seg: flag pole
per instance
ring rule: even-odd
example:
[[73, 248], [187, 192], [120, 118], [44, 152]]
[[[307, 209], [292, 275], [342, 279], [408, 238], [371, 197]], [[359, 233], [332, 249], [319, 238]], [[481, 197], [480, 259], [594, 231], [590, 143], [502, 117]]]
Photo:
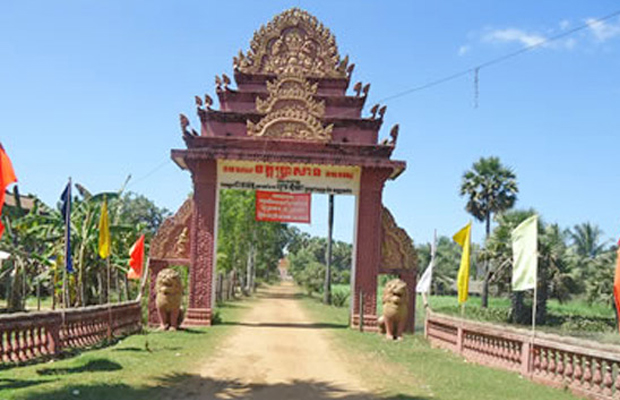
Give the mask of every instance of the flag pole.
[[141, 278], [141, 280], [138, 294], [136, 298], [137, 302], [141, 300], [146, 283], [147, 279], [147, 276], [149, 272], [149, 265], [150, 257], [147, 257], [147, 259], [142, 272], [144, 274]]
[[[431, 257], [433, 269], [435, 266], [435, 262], [437, 247], [437, 230], [435, 227], [434, 231], [433, 244]], [[428, 295], [428, 298], [425, 302], [425, 306], [429, 308], [430, 308], [430, 299], [432, 295], [432, 279], [429, 285]]]
[[69, 189], [67, 195], [65, 214], [65, 267], [63, 271], [62, 298], [63, 308], [68, 308], [67, 283], [67, 271], [69, 263], [70, 247], [70, 219], [71, 197], [71, 187], [72, 181], [70, 176], [68, 181]]
[[[533, 295], [532, 320], [532, 346], [534, 340], [536, 324], [537, 305], [538, 285], [538, 262], [536, 262], [535, 277], [534, 291]], [[539, 255], [538, 252], [538, 236], [536, 239], [536, 261]], [[538, 226], [535, 227], [538, 229]], [[533, 345], [532, 348], [533, 350]]]
[[534, 288], [533, 300], [532, 317], [532, 339], [535, 335], [536, 322], [537, 304], [537, 282]]
[[110, 256], [108, 255], [107, 259], [106, 257], [107, 265], [107, 280], [106, 285], [107, 283], [107, 288], [106, 303], [110, 303], [111, 293], [110, 295], [111, 285], [110, 286], [111, 275]]

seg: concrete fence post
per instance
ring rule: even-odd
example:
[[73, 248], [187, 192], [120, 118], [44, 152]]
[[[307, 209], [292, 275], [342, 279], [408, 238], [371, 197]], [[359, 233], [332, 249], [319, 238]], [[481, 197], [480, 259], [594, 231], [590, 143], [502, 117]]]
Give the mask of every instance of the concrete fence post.
[[108, 302], [107, 311], [107, 332], [106, 332], [108, 341], [109, 340], [111, 340], [113, 336], [113, 332], [112, 323], [113, 323], [112, 316], [112, 309], [110, 304]]
[[464, 332], [463, 328], [462, 323], [457, 327], [457, 344], [456, 342], [458, 354], [462, 354], [463, 352], [463, 343], [464, 337], [463, 332]]
[[56, 356], [60, 354], [62, 345], [60, 341], [60, 331], [62, 322], [60, 318], [54, 318], [54, 322], [46, 326], [47, 334], [47, 343], [48, 351], [49, 355]]
[[527, 341], [523, 341], [521, 349], [521, 368], [520, 372], [522, 376], [527, 377], [531, 376], [530, 375], [531, 360], [532, 348], [531, 344]]

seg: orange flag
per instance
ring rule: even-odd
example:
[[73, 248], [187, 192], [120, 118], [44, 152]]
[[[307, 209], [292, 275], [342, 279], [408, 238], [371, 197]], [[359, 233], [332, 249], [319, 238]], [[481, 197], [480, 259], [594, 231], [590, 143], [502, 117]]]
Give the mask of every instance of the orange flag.
[[[7, 186], [17, 181], [11, 162], [4, 149], [0, 143], [0, 215], [1, 213], [5, 199], [5, 191]], [[4, 231], [4, 226], [2, 222], [0, 218], [0, 239]]]
[[[616, 308], [618, 315], [618, 319], [620, 322], [620, 240], [618, 241], [617, 258], [617, 263], [614, 282], [614, 287], [613, 291]], [[619, 325], [619, 331], [620, 329], [620, 323]]]
[[145, 237], [144, 234], [135, 242], [130, 251], [130, 262], [129, 260], [130, 269], [127, 274], [128, 279], [140, 279], [142, 274], [143, 261], [144, 257], [144, 241]]

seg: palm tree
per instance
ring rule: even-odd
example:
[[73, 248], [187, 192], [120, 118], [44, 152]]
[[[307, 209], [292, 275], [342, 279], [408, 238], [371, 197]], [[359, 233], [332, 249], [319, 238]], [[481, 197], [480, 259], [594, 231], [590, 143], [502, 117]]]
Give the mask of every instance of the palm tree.
[[[492, 215], [505, 211], [513, 207], [517, 199], [518, 188], [515, 175], [511, 168], [503, 166], [498, 157], [481, 157], [479, 161], [474, 163], [471, 170], [465, 172], [463, 176], [460, 191], [460, 196], [467, 196], [466, 210], [479, 221], [486, 223], [486, 239], [490, 234], [490, 223]], [[487, 263], [485, 266], [482, 299], [482, 307], [486, 308], [488, 304], [488, 289], [490, 273]]]
[[516, 323], [527, 323], [528, 318], [524, 303], [524, 291], [514, 292], [510, 290], [510, 284], [513, 262], [513, 256], [511, 242], [511, 232], [523, 221], [536, 213], [534, 210], [513, 210], [509, 212], [503, 213], [496, 218], [498, 225], [486, 241], [486, 245], [480, 255], [480, 260], [486, 263], [493, 261], [497, 267], [493, 275], [492, 280], [502, 292], [509, 291], [511, 300], [511, 308], [509, 318], [510, 321]]
[[603, 232], [598, 226], [589, 222], [585, 222], [574, 226], [574, 230], [569, 232], [569, 236], [573, 242], [576, 252], [579, 256], [586, 257], [593, 259], [605, 249], [605, 243], [601, 243], [601, 239]]

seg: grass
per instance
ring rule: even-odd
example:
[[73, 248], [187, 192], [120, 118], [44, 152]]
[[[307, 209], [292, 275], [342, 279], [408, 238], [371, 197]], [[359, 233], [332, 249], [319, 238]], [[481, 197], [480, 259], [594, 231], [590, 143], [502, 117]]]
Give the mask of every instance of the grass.
[[[37, 311], [38, 302], [36, 297], [28, 297], [26, 301], [26, 311]], [[45, 297], [41, 297], [41, 311], [50, 310], [52, 309], [52, 299], [50, 295]], [[7, 301], [4, 299], [0, 299], [0, 310], [7, 308]]]
[[[195, 369], [221, 342], [232, 326], [223, 324], [205, 328], [194, 328], [177, 332], [161, 332], [149, 330], [144, 334], [129, 336], [106, 348], [84, 351], [71, 358], [39, 364], [0, 369], [0, 400], [51, 400], [75, 398], [92, 400], [97, 399], [158, 399], [190, 377]], [[221, 319], [225, 321], [238, 321], [252, 300], [222, 304], [218, 311]]]
[[[337, 327], [329, 330], [340, 352], [364, 379], [368, 386], [376, 389], [382, 397], [416, 400], [434, 399], [451, 400], [465, 400], [524, 399], [528, 398], [540, 400], [553, 399], [576, 399], [573, 395], [564, 391], [535, 384], [515, 374], [467, 363], [461, 358], [445, 350], [433, 349], [420, 334], [408, 335], [400, 342], [388, 341], [378, 334], [361, 333], [350, 329], [341, 329]], [[348, 325], [348, 309], [326, 306], [311, 298], [304, 298], [303, 304], [317, 322], [327, 324]]]

